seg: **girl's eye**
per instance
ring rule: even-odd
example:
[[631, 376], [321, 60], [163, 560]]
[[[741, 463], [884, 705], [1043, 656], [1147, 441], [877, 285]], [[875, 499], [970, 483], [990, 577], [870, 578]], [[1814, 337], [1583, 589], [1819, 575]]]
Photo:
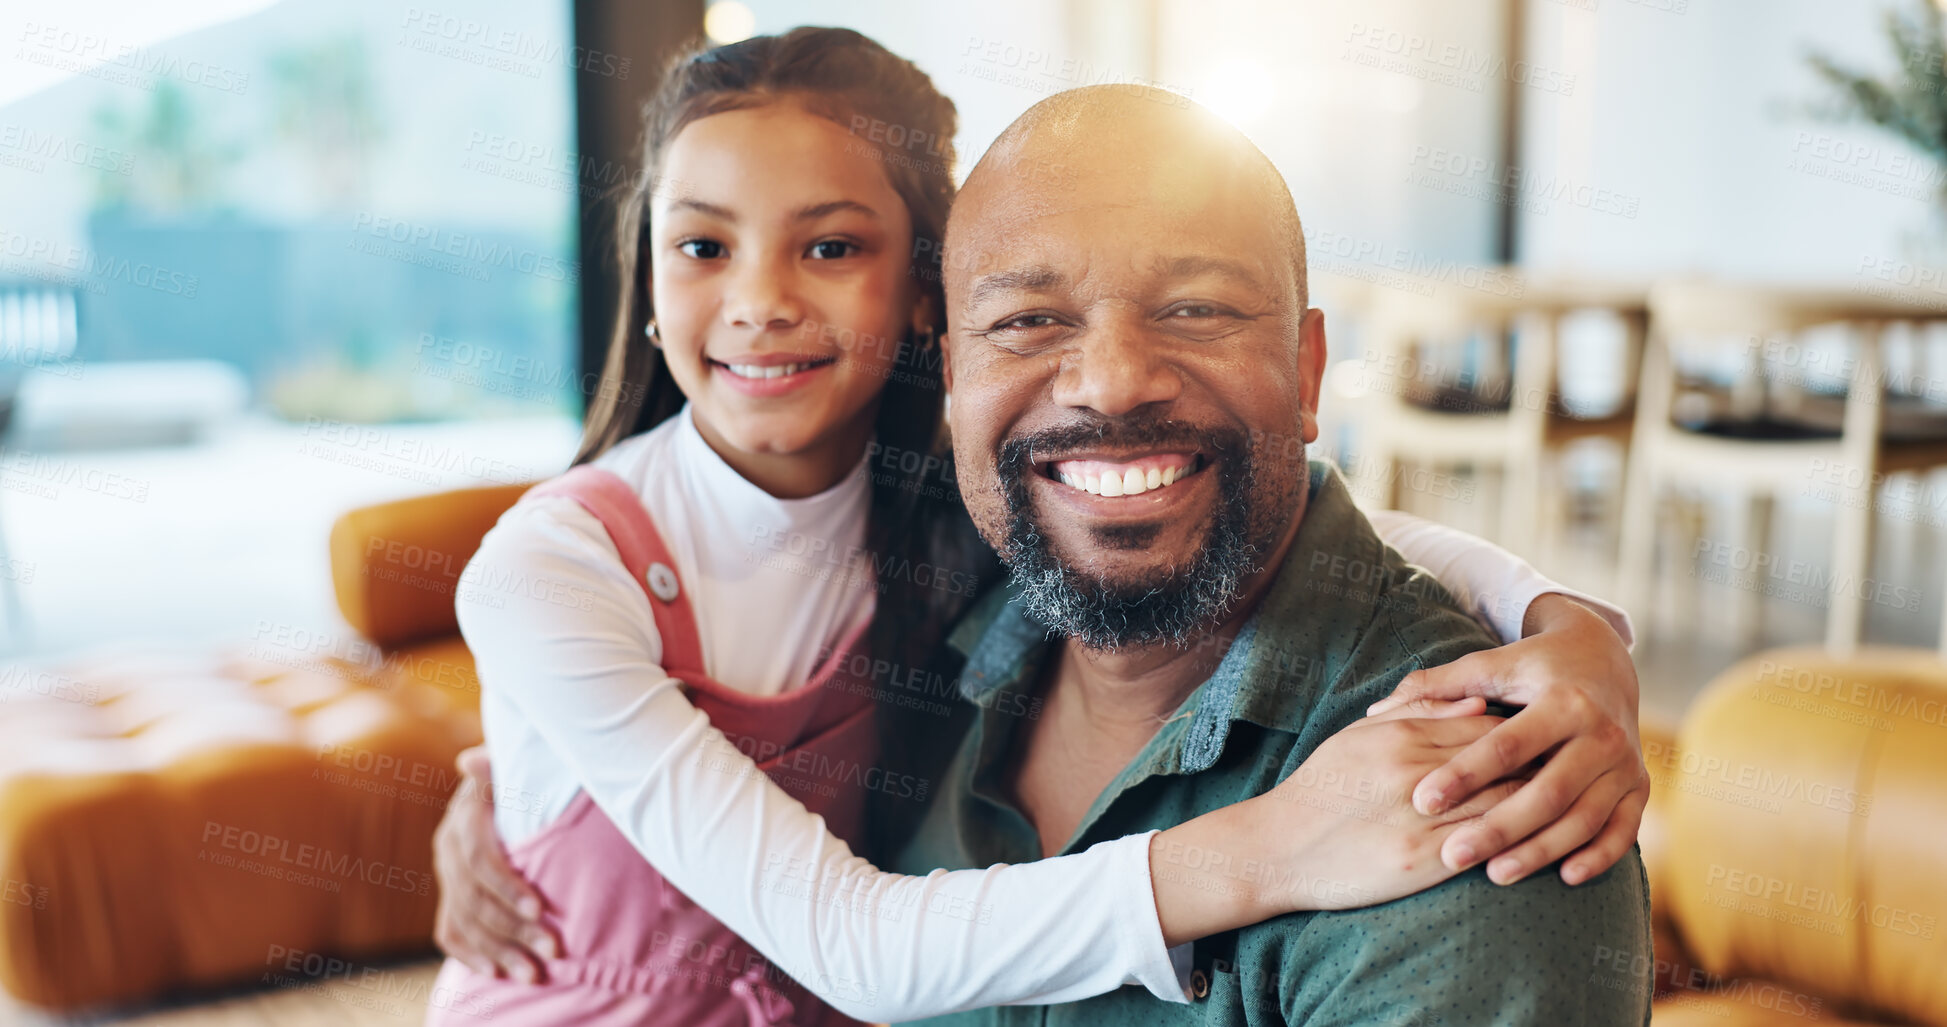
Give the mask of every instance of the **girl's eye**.
[[679, 243], [677, 249], [682, 253], [695, 259], [710, 260], [721, 256], [724, 248], [718, 241], [706, 239], [692, 239]]
[[840, 259], [853, 255], [860, 247], [848, 241], [836, 239], [828, 239], [814, 243], [810, 249], [810, 255], [813, 259], [824, 260]]

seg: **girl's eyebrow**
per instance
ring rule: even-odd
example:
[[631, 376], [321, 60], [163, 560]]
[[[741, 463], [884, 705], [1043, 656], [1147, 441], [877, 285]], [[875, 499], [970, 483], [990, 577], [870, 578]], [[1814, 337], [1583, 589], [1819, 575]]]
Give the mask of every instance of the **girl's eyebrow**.
[[816, 220], [836, 212], [848, 210], [857, 212], [875, 219], [879, 216], [873, 208], [852, 200], [836, 200], [801, 208], [793, 214], [793, 219], [800, 222]]
[[[792, 220], [800, 222], [813, 221], [841, 211], [854, 211], [877, 220], [879, 215], [873, 208], [853, 200], [834, 200], [801, 208], [791, 214]], [[738, 220], [735, 212], [726, 207], [691, 198], [685, 197], [676, 200], [672, 205], [678, 209], [693, 210], [732, 224]]]
[[694, 210], [727, 222], [735, 223], [737, 218], [734, 212], [728, 208], [685, 197], [677, 199], [672, 206], [678, 209]]

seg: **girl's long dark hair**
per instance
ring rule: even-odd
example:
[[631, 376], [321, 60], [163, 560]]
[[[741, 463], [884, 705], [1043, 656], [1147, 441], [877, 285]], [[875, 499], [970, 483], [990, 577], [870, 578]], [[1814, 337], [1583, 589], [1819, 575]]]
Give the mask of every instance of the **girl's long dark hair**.
[[[908, 208], [913, 231], [909, 272], [933, 315], [931, 340], [944, 330], [944, 301], [938, 255], [954, 190], [952, 172], [957, 115], [954, 106], [917, 67], [861, 34], [847, 29], [804, 27], [693, 53], [675, 59], [645, 109], [640, 171], [616, 202], [615, 241], [620, 303], [597, 392], [591, 397], [575, 465], [585, 463], [624, 439], [654, 427], [679, 412], [686, 400], [643, 330], [655, 313], [647, 283], [651, 203], [667, 148], [684, 126], [709, 115], [789, 99], [835, 121], [881, 153], [889, 181]], [[944, 626], [972, 596], [972, 588], [956, 587], [991, 575], [991, 564], [977, 541], [970, 551], [944, 440], [940, 347], [906, 337], [878, 401], [867, 543], [881, 585], [874, 636], [876, 654], [922, 659], [916, 646], [936, 646]], [[939, 587], [934, 571], [947, 576], [948, 588]]]

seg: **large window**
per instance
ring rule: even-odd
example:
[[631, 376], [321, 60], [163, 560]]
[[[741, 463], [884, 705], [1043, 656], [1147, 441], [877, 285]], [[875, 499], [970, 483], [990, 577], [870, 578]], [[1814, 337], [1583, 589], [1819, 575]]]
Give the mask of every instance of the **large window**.
[[12, 651], [59, 650], [110, 638], [235, 636], [266, 620], [330, 621], [323, 534], [344, 507], [394, 495], [547, 475], [566, 459], [580, 402], [574, 76], [649, 74], [573, 44], [569, 0], [481, 0], [440, 8], [371, 0], [214, 1], [175, 5], [41, 4], [0, 24], [9, 67], [0, 83], [0, 401], [11, 420], [0, 457], [0, 599]]

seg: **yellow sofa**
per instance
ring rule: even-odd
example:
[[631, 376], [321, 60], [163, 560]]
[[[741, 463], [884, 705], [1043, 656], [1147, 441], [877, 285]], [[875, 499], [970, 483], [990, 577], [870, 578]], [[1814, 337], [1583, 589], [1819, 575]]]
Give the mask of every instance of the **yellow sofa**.
[[28, 1003], [63, 1011], [147, 999], [164, 993], [291, 977], [290, 966], [310, 969], [428, 949], [436, 896], [429, 839], [457, 782], [453, 756], [479, 739], [478, 686], [451, 612], [457, 578], [484, 533], [525, 487], [458, 491], [363, 509], [342, 517], [330, 537], [333, 572], [342, 614], [366, 638], [353, 661], [271, 644], [195, 658], [120, 657], [32, 671], [31, 687], [14, 689], [0, 719], [0, 987]]
[[1815, 647], [1761, 652], [1720, 675], [1694, 703], [1675, 736], [1647, 733], [1644, 745], [1655, 792], [1642, 840], [1651, 878], [1656, 944], [1654, 964], [1620, 953], [1593, 969], [1593, 977], [1651, 968], [1657, 977], [1656, 1027], [1798, 1023], [1947, 1025], [1947, 665], [1933, 652], [1883, 649], [1838, 661]]

